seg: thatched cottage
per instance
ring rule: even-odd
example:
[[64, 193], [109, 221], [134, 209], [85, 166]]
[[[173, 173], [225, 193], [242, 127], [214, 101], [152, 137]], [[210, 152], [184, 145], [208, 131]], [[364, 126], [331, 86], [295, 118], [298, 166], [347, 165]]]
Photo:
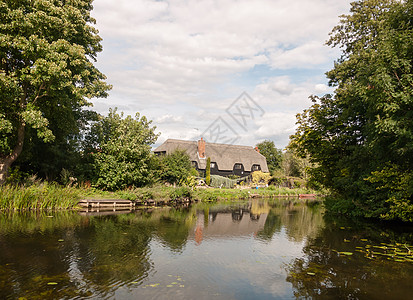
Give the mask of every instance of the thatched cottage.
[[193, 165], [198, 170], [205, 171], [207, 158], [210, 157], [211, 161], [211, 174], [214, 175], [228, 176], [230, 175], [245, 176], [255, 171], [269, 172], [265, 156], [260, 154], [257, 148], [246, 146], [211, 143], [207, 142], [201, 138], [201, 140], [195, 141], [189, 141], [173, 139], [168, 139], [161, 145], [154, 150], [154, 153], [158, 155], [164, 155], [169, 154], [178, 149], [183, 150], [188, 154]]

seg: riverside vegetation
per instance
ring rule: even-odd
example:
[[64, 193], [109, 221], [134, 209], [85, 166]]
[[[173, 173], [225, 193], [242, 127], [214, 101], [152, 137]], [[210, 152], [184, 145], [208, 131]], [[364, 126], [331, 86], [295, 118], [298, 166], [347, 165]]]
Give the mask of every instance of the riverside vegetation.
[[272, 198], [281, 196], [285, 197], [292, 196], [297, 197], [301, 194], [312, 193], [316, 191], [305, 188], [297, 188], [293, 189], [282, 187], [271, 186], [267, 188], [253, 189], [204, 188], [191, 188], [187, 186], [179, 186], [175, 187], [171, 186], [159, 185], [150, 187], [134, 188], [116, 191], [107, 191], [85, 186], [78, 187], [64, 186], [55, 183], [39, 182], [29, 186], [5, 185], [0, 187], [0, 210], [27, 210], [50, 209], [75, 209], [79, 200], [84, 198], [103, 199], [108, 198], [112, 199], [114, 198], [127, 199], [136, 202], [137, 204], [148, 203], [155, 205], [161, 205], [179, 203], [186, 201], [206, 202], [246, 200], [253, 197], [268, 198]]
[[[160, 137], [151, 121], [138, 113], [134, 116], [125, 116], [112, 108], [106, 117], [88, 109], [93, 97], [106, 97], [111, 86], [105, 82], [106, 78], [92, 63], [102, 49], [101, 41], [91, 16], [92, 0], [64, 1], [46, 1], [0, 2], [0, 95], [0, 176], [2, 209], [73, 207], [76, 198], [87, 196], [91, 186], [100, 196], [106, 192], [121, 193], [127, 197], [144, 198], [164, 193], [173, 198], [188, 190], [198, 198], [243, 197], [245, 191], [219, 189], [219, 193], [211, 190], [191, 190], [198, 175], [183, 152], [178, 152], [159, 158], [151, 153], [151, 147]], [[300, 193], [297, 188], [327, 189], [331, 195], [325, 202], [328, 212], [380, 219], [413, 222], [413, 133], [412, 128], [413, 78], [412, 74], [413, 48], [413, 1], [364, 0], [353, 2], [350, 14], [342, 17], [340, 24], [334, 28], [328, 44], [343, 49], [343, 53], [327, 76], [335, 90], [334, 94], [320, 97], [312, 96], [314, 104], [297, 117], [298, 128], [285, 152], [275, 148], [272, 141], [261, 142], [257, 146], [267, 159], [271, 174], [270, 187], [253, 193]], [[44, 181], [34, 185], [26, 185], [32, 173]], [[165, 182], [174, 186], [187, 186], [179, 189], [164, 187]], [[221, 185], [233, 184], [228, 181], [221, 180]], [[213, 185], [213, 175], [208, 177]]]

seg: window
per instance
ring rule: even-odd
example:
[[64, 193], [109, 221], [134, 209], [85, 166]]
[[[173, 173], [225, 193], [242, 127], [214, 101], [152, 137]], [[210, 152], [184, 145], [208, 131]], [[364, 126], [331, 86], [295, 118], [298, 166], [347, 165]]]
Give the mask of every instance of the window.
[[254, 164], [252, 167], [252, 171], [257, 171], [261, 170], [260, 165]]
[[211, 162], [210, 164], [210, 168], [216, 168], [216, 163], [215, 162]]
[[242, 168], [242, 164], [238, 163], [237, 162], [234, 166], [234, 169], [237, 170], [241, 170]]

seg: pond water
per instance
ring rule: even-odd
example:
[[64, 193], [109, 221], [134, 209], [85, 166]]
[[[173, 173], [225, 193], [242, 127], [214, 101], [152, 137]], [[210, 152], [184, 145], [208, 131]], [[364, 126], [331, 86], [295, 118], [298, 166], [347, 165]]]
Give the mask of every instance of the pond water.
[[321, 205], [298, 203], [285, 200], [256, 200], [226, 204], [197, 204], [190, 207], [145, 209], [116, 214], [75, 212], [0, 213], [0, 299], [146, 299], [292, 299], [297, 298], [320, 299], [413, 299], [413, 289], [413, 249], [413, 227], [328, 218], [324, 217]]

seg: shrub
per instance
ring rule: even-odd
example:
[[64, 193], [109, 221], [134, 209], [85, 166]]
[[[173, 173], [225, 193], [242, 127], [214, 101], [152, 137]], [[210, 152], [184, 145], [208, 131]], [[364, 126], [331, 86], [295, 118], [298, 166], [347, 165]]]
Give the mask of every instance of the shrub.
[[161, 174], [161, 178], [166, 181], [172, 184], [178, 184], [184, 182], [190, 175], [195, 173], [192, 170], [191, 162], [187, 153], [183, 150], [176, 150], [173, 152], [165, 156], [160, 158], [160, 169], [162, 170]]
[[271, 178], [271, 177], [270, 173], [265, 173], [261, 171], [256, 171], [252, 173], [252, 182], [255, 184], [263, 183], [264, 184], [268, 184], [268, 183]]
[[170, 192], [170, 199], [176, 201], [176, 200], [191, 199], [192, 197], [191, 191], [188, 187], [182, 186], [176, 188]]

